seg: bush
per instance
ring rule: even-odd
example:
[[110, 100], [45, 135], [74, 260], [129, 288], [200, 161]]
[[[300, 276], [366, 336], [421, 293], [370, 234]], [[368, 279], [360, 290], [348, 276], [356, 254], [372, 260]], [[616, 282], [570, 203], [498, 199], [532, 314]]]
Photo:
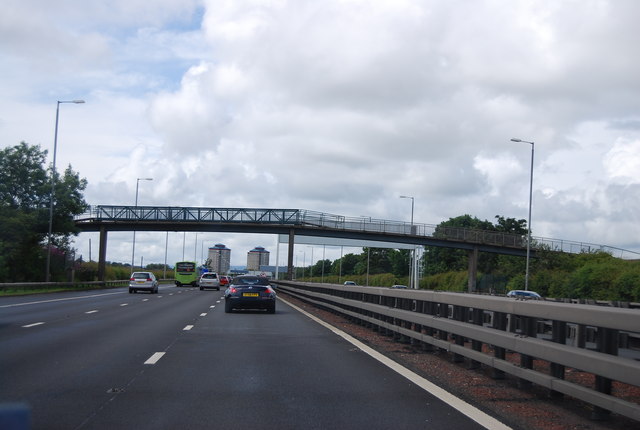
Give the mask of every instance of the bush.
[[429, 276], [421, 280], [420, 284], [420, 288], [424, 289], [460, 292], [464, 292], [468, 290], [468, 273], [465, 271], [456, 271], [452, 272], [448, 272]]

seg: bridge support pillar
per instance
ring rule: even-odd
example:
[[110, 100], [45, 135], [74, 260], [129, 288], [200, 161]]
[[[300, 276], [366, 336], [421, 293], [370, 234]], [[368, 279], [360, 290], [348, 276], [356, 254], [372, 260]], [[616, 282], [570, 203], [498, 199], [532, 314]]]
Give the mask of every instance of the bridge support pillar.
[[469, 251], [468, 258], [469, 262], [468, 275], [468, 292], [472, 293], [476, 291], [477, 279], [478, 254], [478, 249], [479, 248], [475, 247]]
[[293, 273], [294, 269], [293, 265], [294, 251], [295, 236], [295, 232], [292, 228], [289, 232], [288, 250], [287, 265], [287, 280], [293, 280]]
[[100, 227], [99, 248], [98, 271], [98, 281], [105, 282], [106, 260], [107, 235], [107, 229], [103, 226]]

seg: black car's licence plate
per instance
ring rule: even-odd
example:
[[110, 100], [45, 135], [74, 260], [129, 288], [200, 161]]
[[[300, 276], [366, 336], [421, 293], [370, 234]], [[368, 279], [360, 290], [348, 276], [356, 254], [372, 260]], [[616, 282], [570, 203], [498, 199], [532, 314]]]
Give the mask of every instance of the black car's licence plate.
[[259, 297], [259, 293], [243, 293], [242, 296], [245, 297]]

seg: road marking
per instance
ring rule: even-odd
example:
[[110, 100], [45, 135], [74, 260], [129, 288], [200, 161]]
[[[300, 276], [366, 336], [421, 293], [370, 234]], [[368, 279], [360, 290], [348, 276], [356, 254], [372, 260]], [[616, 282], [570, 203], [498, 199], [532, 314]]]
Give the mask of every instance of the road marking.
[[150, 299], [146, 298], [141, 301], [145, 302], [149, 300]]
[[24, 325], [21, 327], [26, 328], [36, 327], [35, 326], [46, 324], [43, 322], [36, 322], [38, 323], [27, 324], [29, 325]]
[[125, 292], [119, 292], [115, 293], [111, 293], [99, 294], [84, 296], [56, 299], [38, 301], [12, 304], [8, 305], [1, 305], [0, 308], [6, 308], [22, 306], [37, 304], [47, 303], [72, 300], [83, 299], [98, 297], [117, 294], [122, 294]]
[[191, 330], [194, 326], [195, 325], [188, 325], [184, 327], [183, 330], [183, 331], [187, 331]]
[[157, 363], [165, 354], [165, 352], [156, 352], [146, 361], [143, 363], [146, 365], [153, 365]]
[[202, 313], [201, 312], [200, 317], [203, 317], [207, 315], [207, 313]]
[[215, 305], [213, 305], [209, 307], [212, 309], [215, 308]]
[[85, 312], [87, 314], [91, 314], [96, 313], [99, 311], [97, 310], [93, 310]]
[[461, 399], [432, 383], [426, 379], [404, 367], [337, 328], [283, 299], [280, 296], [278, 299], [320, 324], [352, 344], [370, 356], [406, 378], [418, 386], [436, 397], [484, 427], [493, 430], [512, 430], [510, 427], [478, 409]]
[[120, 304], [121, 307], [129, 305], [127, 304], [129, 303], [127, 303]]

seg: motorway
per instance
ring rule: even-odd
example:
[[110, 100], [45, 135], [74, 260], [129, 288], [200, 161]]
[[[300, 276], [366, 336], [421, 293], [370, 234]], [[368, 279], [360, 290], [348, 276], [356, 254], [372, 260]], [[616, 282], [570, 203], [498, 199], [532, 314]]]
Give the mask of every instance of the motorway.
[[507, 428], [481, 412], [445, 394], [439, 398], [424, 389], [428, 382], [413, 380], [411, 374], [402, 375], [368, 353], [366, 346], [352, 343], [279, 298], [275, 315], [254, 311], [225, 314], [223, 293], [161, 284], [159, 294], [128, 294], [126, 288], [0, 298], [0, 404], [19, 403], [28, 407], [32, 429], [306, 429], [443, 429]]

